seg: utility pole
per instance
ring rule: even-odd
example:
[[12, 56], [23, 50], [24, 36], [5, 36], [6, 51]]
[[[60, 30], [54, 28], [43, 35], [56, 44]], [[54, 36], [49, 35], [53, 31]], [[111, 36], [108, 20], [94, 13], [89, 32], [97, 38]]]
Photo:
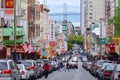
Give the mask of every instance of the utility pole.
[[14, 60], [16, 60], [16, 0], [14, 0]]

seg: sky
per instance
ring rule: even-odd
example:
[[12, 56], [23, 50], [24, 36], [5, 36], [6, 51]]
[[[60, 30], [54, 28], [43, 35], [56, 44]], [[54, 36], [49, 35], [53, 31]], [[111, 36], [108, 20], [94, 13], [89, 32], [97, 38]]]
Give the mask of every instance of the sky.
[[[62, 13], [63, 14], [65, 9], [62, 9], [65, 7], [62, 5], [67, 4], [67, 11], [66, 9], [67, 15], [67, 19], [71, 21], [80, 21], [80, 0], [45, 0], [47, 5], [48, 5], [48, 6], [50, 10], [50, 14], [56, 13], [54, 14], [60, 14], [58, 15], [50, 15], [50, 18], [54, 18], [58, 20], [63, 19], [63, 15], [59, 15]], [[41, 2], [39, 3], [44, 3], [44, 0], [37, 0]], [[71, 13], [75, 15], [70, 15]]]

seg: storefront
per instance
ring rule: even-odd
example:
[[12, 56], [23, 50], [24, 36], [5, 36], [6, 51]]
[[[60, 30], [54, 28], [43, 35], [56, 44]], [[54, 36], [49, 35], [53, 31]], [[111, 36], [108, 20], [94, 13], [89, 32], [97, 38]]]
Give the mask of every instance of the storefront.
[[27, 50], [26, 52], [27, 47], [25, 50], [24, 45], [17, 45], [16, 47], [16, 51], [14, 51], [14, 46], [12, 44], [10, 48], [11, 54], [11, 56], [14, 60], [14, 55], [16, 60], [26, 59], [27, 57], [26, 58], [27, 54]]

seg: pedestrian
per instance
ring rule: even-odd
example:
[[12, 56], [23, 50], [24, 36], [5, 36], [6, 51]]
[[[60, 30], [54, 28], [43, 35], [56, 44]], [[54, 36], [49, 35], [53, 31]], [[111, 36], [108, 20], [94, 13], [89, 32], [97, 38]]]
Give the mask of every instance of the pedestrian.
[[63, 63], [61, 61], [59, 64], [59, 71], [61, 71], [63, 66]]
[[70, 71], [69, 70], [69, 64], [67, 60], [66, 66], [66, 70]]
[[69, 72], [69, 65], [68, 60], [66, 63], [65, 61], [64, 68], [65, 72], [67, 69]]
[[43, 66], [43, 67], [45, 78], [47, 78], [50, 70], [50, 66], [47, 60], [44, 65]]

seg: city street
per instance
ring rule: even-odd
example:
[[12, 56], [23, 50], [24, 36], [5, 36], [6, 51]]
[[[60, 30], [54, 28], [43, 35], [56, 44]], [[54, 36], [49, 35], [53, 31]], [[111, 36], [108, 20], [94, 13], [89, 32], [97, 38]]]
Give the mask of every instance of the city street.
[[36, 79], [39, 80], [98, 80], [98, 79], [94, 77], [88, 72], [84, 69], [82, 68], [82, 64], [83, 63], [79, 62], [79, 68], [77, 69], [70, 69], [70, 71], [66, 71], [65, 73], [65, 71], [61, 71], [60, 73], [60, 71], [56, 71], [50, 74], [49, 73], [48, 79], [46, 79], [43, 77], [40, 79]]

